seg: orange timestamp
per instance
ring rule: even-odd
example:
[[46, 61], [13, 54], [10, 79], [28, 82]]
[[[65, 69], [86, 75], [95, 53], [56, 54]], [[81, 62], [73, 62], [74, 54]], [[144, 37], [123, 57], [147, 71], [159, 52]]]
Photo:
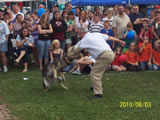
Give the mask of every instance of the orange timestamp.
[[120, 102], [120, 108], [133, 108], [134, 107], [139, 108], [143, 108], [143, 107], [147, 108], [151, 108], [152, 105], [151, 102], [142, 102], [136, 101], [134, 102]]

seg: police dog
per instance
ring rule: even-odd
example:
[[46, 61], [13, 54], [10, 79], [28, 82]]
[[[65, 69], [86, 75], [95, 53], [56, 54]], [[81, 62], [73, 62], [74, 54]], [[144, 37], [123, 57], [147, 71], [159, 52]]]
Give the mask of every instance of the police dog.
[[61, 86], [65, 89], [68, 89], [68, 87], [67, 87], [61, 82], [66, 81], [65, 75], [63, 73], [64, 68], [68, 65], [71, 64], [74, 59], [79, 59], [81, 56], [82, 58], [82, 56], [79, 50], [73, 47], [72, 47], [68, 49], [67, 55], [63, 57], [58, 60], [51, 63], [48, 63], [48, 64], [44, 66], [44, 68], [42, 72], [42, 76], [43, 86], [46, 91], [49, 89], [50, 85], [56, 82], [57, 81], [59, 82]]

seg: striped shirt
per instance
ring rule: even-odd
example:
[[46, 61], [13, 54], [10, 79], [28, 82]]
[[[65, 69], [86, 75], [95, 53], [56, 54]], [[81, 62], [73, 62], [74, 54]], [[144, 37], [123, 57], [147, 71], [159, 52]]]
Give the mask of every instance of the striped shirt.
[[102, 23], [100, 22], [96, 23], [92, 23], [89, 27], [89, 31], [92, 33], [96, 33], [94, 32], [99, 33], [100, 33], [100, 32], [104, 27]]

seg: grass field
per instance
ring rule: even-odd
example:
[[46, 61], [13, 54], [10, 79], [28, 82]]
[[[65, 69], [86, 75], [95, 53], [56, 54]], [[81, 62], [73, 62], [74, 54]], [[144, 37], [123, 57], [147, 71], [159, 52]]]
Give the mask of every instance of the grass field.
[[[11, 69], [8, 73], [4, 73], [0, 72], [0, 104], [9, 104], [9, 108], [12, 116], [16, 116], [17, 120], [158, 120], [160, 116], [160, 72], [134, 72], [136, 73], [128, 72], [123, 72], [119, 73], [115, 72], [105, 72], [103, 79], [104, 98], [96, 100], [91, 100], [86, 96], [91, 96], [92, 92], [89, 90], [90, 84], [90, 80], [89, 75], [74, 76], [70, 74], [66, 73], [67, 82], [63, 83], [69, 88], [69, 90], [65, 90], [57, 84], [51, 87], [51, 89], [47, 92], [43, 91], [42, 84], [41, 73], [38, 69], [33, 67], [29, 72], [25, 73], [21, 73], [19, 69]], [[23, 80], [24, 76], [30, 79], [28, 80]], [[124, 102], [121, 104], [119, 103]]]

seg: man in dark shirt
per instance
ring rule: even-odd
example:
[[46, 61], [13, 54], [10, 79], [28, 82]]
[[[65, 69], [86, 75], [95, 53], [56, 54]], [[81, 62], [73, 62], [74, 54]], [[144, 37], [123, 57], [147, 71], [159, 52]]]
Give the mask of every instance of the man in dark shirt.
[[145, 18], [146, 19], [144, 14], [140, 13], [139, 10], [139, 6], [137, 5], [133, 5], [132, 12], [129, 16], [131, 21], [132, 22], [134, 26], [133, 27], [135, 28], [133, 28], [137, 33], [138, 35], [142, 27], [142, 22]]

